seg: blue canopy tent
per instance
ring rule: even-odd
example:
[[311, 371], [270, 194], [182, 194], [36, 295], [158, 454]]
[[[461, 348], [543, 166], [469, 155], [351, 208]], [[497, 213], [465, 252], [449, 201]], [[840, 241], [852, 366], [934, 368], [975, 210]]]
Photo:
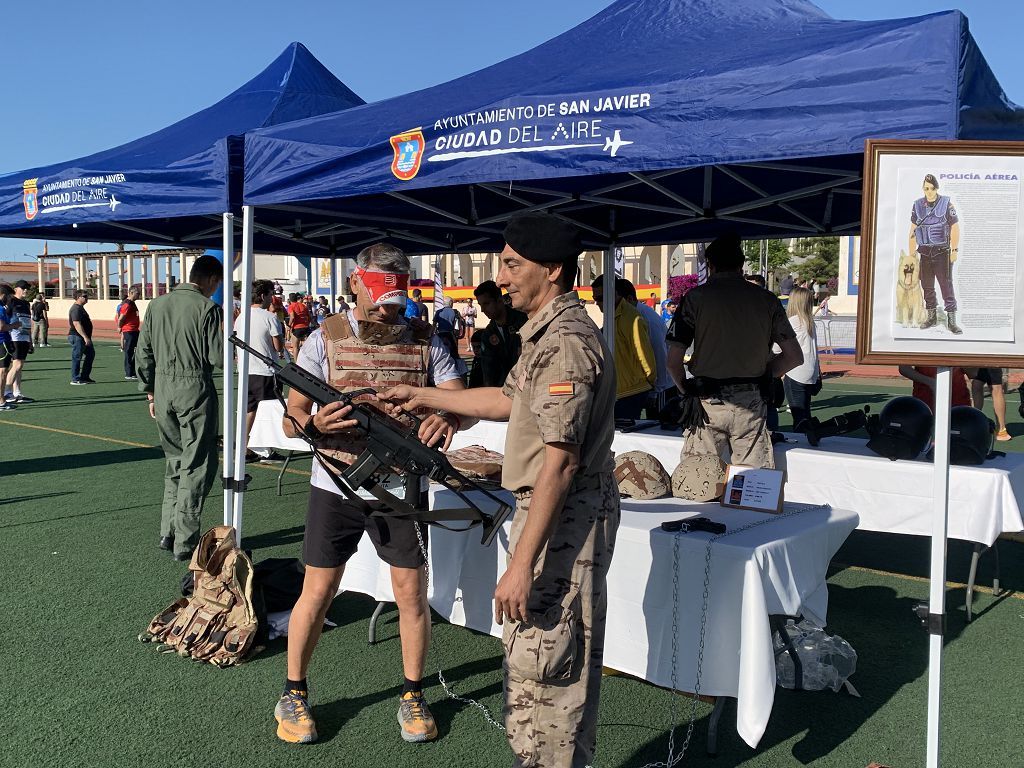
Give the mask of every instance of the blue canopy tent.
[[[834, 20], [807, 0], [619, 0], [587, 22], [523, 54], [442, 85], [351, 110], [253, 132], [246, 137], [244, 216], [303, 240], [328, 245], [335, 256], [353, 256], [361, 246], [384, 237], [412, 253], [500, 250], [504, 222], [520, 211], [547, 210], [574, 222], [585, 230], [587, 247], [605, 249], [605, 272], [611, 272], [614, 246], [708, 240], [729, 229], [746, 238], [855, 234], [860, 228], [863, 149], [866, 138], [1024, 140], [1024, 110], [1008, 101], [957, 10], [913, 18], [866, 22]], [[938, 677], [941, 636], [933, 635], [929, 715], [928, 764], [938, 764]], [[933, 614], [943, 611], [945, 522], [933, 538]], [[612, 315], [613, 292], [606, 292], [605, 317]]]
[[[329, 112], [333, 113], [365, 103], [327, 69], [300, 43], [292, 43], [261, 73], [217, 103], [156, 132], [120, 146], [68, 162], [0, 175], [0, 236], [75, 241], [114, 242], [141, 238], [144, 242], [219, 248], [221, 244], [221, 215], [236, 210], [241, 204], [243, 134], [247, 131]], [[265, 228], [258, 235], [260, 247], [270, 251], [294, 251]]]
[[[225, 254], [224, 283], [230, 287], [233, 278], [234, 216], [241, 204], [243, 136], [246, 131], [328, 112], [336, 112], [365, 103], [299, 43], [292, 43], [261, 73], [217, 103], [152, 134], [123, 145], [76, 160], [0, 176], [0, 237], [25, 237], [54, 240], [117, 242], [131, 238], [151, 243], [222, 249]], [[261, 248], [271, 252], [302, 253], [326, 251], [328, 247], [296, 242], [266, 226], [253, 235]], [[224, 435], [230, 435], [234, 410], [231, 350], [224, 350]], [[233, 457], [231, 440], [225, 440], [224, 475], [244, 478], [244, 457]], [[233, 520], [235, 501], [231, 483], [225, 489], [225, 523]], [[231, 332], [233, 291], [225, 290], [225, 334]]]
[[384, 235], [410, 252], [498, 250], [503, 222], [517, 211], [543, 208], [570, 217], [589, 233], [588, 247], [708, 240], [727, 227], [748, 238], [852, 233], [859, 229], [862, 152], [865, 137], [936, 139], [1024, 139], [1024, 110], [1008, 102], [968, 30], [967, 18], [955, 11], [916, 18], [871, 22], [836, 21], [805, 0], [620, 0], [592, 19], [528, 52], [446, 84], [340, 113], [255, 131], [246, 137], [244, 203], [259, 207], [259, 222], [350, 256], [364, 243]]

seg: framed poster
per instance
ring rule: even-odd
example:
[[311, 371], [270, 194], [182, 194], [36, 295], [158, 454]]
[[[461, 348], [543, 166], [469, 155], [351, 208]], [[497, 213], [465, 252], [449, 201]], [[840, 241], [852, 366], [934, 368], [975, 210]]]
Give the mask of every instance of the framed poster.
[[1019, 261], [1024, 252], [1024, 198], [1020, 192], [1024, 173], [1024, 143], [1010, 142], [867, 140], [865, 154], [860, 275], [856, 355], [857, 363], [1024, 367], [1024, 269]]

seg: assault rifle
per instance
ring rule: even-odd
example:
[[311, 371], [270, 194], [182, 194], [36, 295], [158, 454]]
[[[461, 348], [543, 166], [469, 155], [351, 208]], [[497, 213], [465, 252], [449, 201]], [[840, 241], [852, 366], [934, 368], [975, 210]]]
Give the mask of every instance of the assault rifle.
[[[481, 525], [483, 545], [489, 545], [513, 509], [509, 505], [454, 468], [441, 450], [424, 445], [418, 438], [419, 418], [408, 413], [411, 424], [407, 425], [363, 402], [356, 402], [357, 397], [377, 394], [372, 388], [343, 393], [293, 363], [282, 364], [256, 350], [232, 334], [229, 343], [271, 366], [277, 381], [298, 391], [321, 407], [336, 401], [353, 408], [347, 418], [357, 422], [357, 429], [365, 435], [367, 447], [350, 466], [322, 455], [297, 422], [292, 420], [299, 434], [311, 444], [318, 459], [335, 467], [343, 483], [326, 467], [343, 493], [354, 500], [363, 501], [353, 489], [364, 488], [383, 504], [387, 509], [373, 508], [372, 515], [404, 518], [429, 523], [442, 521], [469, 520], [472, 526]], [[431, 512], [420, 504], [420, 478], [424, 476], [441, 484], [458, 495], [468, 507], [459, 509], [444, 509]], [[376, 478], [381, 474], [388, 474], [392, 467], [401, 467], [407, 474], [406, 499], [400, 499], [379, 485]], [[488, 514], [463, 493], [463, 489], [478, 491], [494, 504], [494, 511]]]

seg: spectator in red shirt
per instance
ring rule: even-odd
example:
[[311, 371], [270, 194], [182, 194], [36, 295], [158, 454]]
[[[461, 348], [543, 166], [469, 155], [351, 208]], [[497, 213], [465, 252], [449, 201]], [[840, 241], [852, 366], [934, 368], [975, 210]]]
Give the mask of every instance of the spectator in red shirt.
[[135, 365], [135, 353], [140, 333], [141, 323], [136, 301], [139, 297], [139, 289], [132, 286], [118, 308], [116, 320], [121, 339], [120, 345], [124, 355], [124, 379], [132, 381], [137, 380]]
[[[899, 373], [913, 382], [913, 396], [923, 401], [934, 414], [935, 408], [935, 392], [937, 371], [936, 367], [899, 365]], [[957, 367], [952, 369], [951, 406], [968, 405], [972, 404], [966, 373], [962, 368]]]
[[291, 294], [289, 304], [287, 308], [288, 316], [288, 326], [291, 331], [292, 353], [293, 359], [297, 359], [302, 341], [310, 335], [311, 314], [306, 304], [300, 300], [299, 294]]

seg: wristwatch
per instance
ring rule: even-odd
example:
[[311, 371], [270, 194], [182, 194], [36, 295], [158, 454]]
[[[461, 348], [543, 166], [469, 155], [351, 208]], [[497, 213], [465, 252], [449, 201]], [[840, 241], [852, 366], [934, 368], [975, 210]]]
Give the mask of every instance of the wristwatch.
[[323, 433], [314, 425], [314, 417], [311, 415], [302, 428], [303, 433], [312, 441], [318, 441], [324, 437]]

